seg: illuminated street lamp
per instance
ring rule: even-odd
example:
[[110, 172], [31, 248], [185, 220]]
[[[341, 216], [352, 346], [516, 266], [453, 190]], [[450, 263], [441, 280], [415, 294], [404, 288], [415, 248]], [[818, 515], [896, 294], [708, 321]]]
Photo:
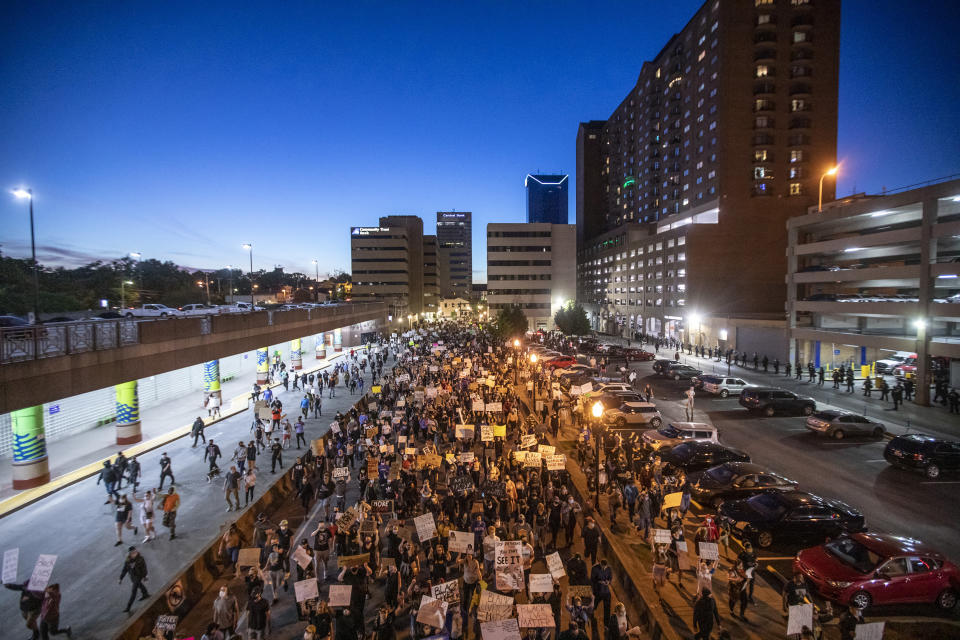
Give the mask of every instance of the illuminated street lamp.
[[823, 174], [821, 176], [819, 182], [818, 212], [818, 213], [822, 212], [822, 193], [823, 183], [824, 179], [828, 176], [834, 176], [837, 174], [839, 167], [835, 166], [829, 169]]
[[229, 272], [229, 291], [231, 298], [231, 304], [233, 301], [233, 296], [234, 292], [233, 283], [233, 268], [231, 264], [226, 266]]
[[254, 300], [254, 289], [256, 288], [253, 284], [253, 268], [252, 247], [252, 243], [246, 243], [241, 246], [245, 249], [249, 251], [250, 265], [249, 277], [251, 284], [251, 311], [255, 308]]
[[17, 188], [12, 190], [12, 194], [19, 199], [25, 199], [29, 200], [29, 210], [31, 241], [31, 251], [34, 291], [34, 318], [33, 323], [39, 323], [39, 288], [38, 265], [36, 254], [35, 240], [33, 199], [32, 189], [28, 188]]
[[601, 449], [600, 444], [603, 426], [601, 420], [604, 409], [603, 405], [599, 400], [593, 404], [591, 412], [593, 417], [593, 427], [595, 443], [595, 492], [595, 509], [599, 512], [600, 508], [599, 497], [600, 489], [599, 485], [600, 453]]

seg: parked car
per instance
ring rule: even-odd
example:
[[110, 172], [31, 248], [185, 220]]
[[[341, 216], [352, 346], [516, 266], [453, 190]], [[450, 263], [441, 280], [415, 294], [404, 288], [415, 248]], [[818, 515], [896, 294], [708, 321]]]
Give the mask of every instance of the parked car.
[[176, 317], [182, 315], [178, 309], [171, 308], [162, 304], [155, 303], [151, 304], [145, 304], [138, 308], [131, 308], [124, 311], [124, 315], [129, 318], [132, 317], [158, 317], [162, 318], [169, 317]]
[[653, 403], [639, 402], [626, 402], [615, 408], [606, 409], [601, 416], [605, 424], [621, 428], [634, 425], [649, 425], [657, 429], [662, 423], [662, 416]]
[[890, 356], [876, 361], [875, 365], [877, 374], [882, 374], [893, 371], [894, 368], [903, 363], [906, 359], [912, 355], [911, 352], [903, 351], [897, 351]]
[[558, 356], [544, 362], [544, 366], [552, 369], [569, 367], [578, 363], [575, 357], [569, 356]]
[[642, 435], [643, 444], [655, 450], [662, 449], [667, 449], [687, 441], [706, 441], [719, 443], [716, 427], [710, 424], [693, 422], [673, 422], [662, 426], [658, 429], [645, 431]]
[[668, 467], [667, 472], [672, 470], [681, 469], [688, 473], [702, 471], [727, 462], [751, 462], [750, 456], [742, 451], [712, 442], [689, 441], [677, 445], [668, 450], [661, 451], [656, 453]]
[[759, 465], [751, 463], [729, 462], [709, 469], [699, 476], [693, 486], [692, 497], [702, 504], [709, 504], [716, 508], [721, 502], [744, 499], [768, 491], [792, 491], [796, 489], [797, 483]]
[[96, 315], [93, 319], [105, 319], [103, 320], [112, 319], [120, 319], [124, 317], [124, 315], [120, 313], [113, 311], [107, 311]]
[[217, 306], [198, 303], [194, 304], [189, 304], [179, 308], [183, 315], [192, 316], [216, 314], [221, 312]]
[[658, 359], [654, 361], [653, 368], [654, 372], [660, 374], [664, 371], [671, 365], [676, 364], [680, 364], [679, 361], [674, 360], [670, 359]]
[[230, 311], [235, 312], [243, 312], [260, 311], [264, 310], [264, 307], [257, 305], [253, 305], [249, 302], [243, 302], [239, 301], [230, 305]]
[[707, 392], [722, 398], [726, 398], [731, 395], [738, 395], [746, 388], [753, 386], [740, 378], [728, 376], [712, 375], [700, 375], [695, 382], [695, 387], [700, 388]]
[[918, 540], [880, 533], [854, 533], [799, 552], [794, 561], [794, 570], [801, 572], [820, 594], [830, 600], [864, 609], [874, 605], [910, 603], [933, 603], [943, 610], [953, 610], [957, 603], [957, 595], [960, 588], [960, 571], [938, 551]]
[[811, 415], [816, 409], [816, 404], [814, 399], [806, 396], [802, 396], [791, 391], [774, 387], [751, 387], [741, 391], [739, 403], [752, 412], [761, 412], [767, 416], [772, 416], [779, 412], [784, 413], [799, 413], [803, 415]]
[[0, 327], [13, 327], [28, 326], [29, 322], [23, 319], [16, 316], [8, 315], [0, 316]]
[[670, 366], [663, 371], [660, 375], [677, 380], [688, 380], [703, 374], [701, 370], [689, 365], [679, 363]]
[[938, 479], [943, 472], [954, 472], [960, 469], [960, 442], [950, 441], [918, 433], [913, 433], [895, 437], [885, 446], [884, 457], [888, 463], [896, 467], [920, 471], [929, 479], [934, 480]]
[[806, 419], [806, 425], [812, 432], [839, 440], [848, 436], [865, 435], [877, 438], [882, 438], [886, 432], [885, 426], [879, 422], [855, 413], [839, 410], [822, 410], [814, 413]]
[[623, 356], [630, 361], [647, 361], [655, 359], [655, 354], [641, 349], [633, 348], [629, 348], [624, 350]]
[[595, 390], [599, 392], [607, 392], [618, 391], [633, 392], [634, 390], [631, 384], [619, 382], [607, 382], [599, 385], [595, 385]]
[[725, 502], [718, 510], [719, 517], [727, 520], [735, 533], [762, 548], [769, 548], [775, 540], [804, 544], [818, 543], [845, 533], [858, 532], [864, 530], [864, 517], [859, 511], [842, 502], [799, 491], [768, 491], [743, 500]]

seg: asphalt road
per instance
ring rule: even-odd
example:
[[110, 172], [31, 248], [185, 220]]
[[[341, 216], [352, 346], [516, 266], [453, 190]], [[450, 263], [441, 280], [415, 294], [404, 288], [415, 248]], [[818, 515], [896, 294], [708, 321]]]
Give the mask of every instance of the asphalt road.
[[[929, 482], [920, 474], [891, 468], [882, 457], [887, 439], [853, 438], [837, 441], [817, 436], [808, 431], [803, 417], [779, 416], [768, 418], [751, 414], [739, 405], [737, 396], [723, 399], [699, 392], [695, 400], [695, 419], [716, 425], [721, 442], [747, 452], [755, 463], [764, 465], [799, 483], [799, 489], [822, 496], [837, 498], [860, 510], [864, 515], [868, 529], [917, 538], [932, 545], [956, 562], [960, 562], [960, 555], [955, 548], [960, 528], [960, 502], [955, 498], [960, 478], [945, 476], [942, 481]], [[653, 374], [651, 363], [634, 363], [631, 368], [638, 370], [638, 387], [650, 383], [654, 390], [655, 401], [666, 421], [681, 421], [685, 419], [680, 399], [690, 382], [667, 380]], [[769, 379], [742, 371], [735, 372], [749, 382], [769, 383]]]

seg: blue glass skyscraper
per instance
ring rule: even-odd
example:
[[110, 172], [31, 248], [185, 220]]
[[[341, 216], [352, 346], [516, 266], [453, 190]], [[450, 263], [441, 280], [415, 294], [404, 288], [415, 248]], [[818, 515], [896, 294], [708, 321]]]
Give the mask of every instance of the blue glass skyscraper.
[[528, 174], [525, 180], [525, 186], [527, 190], [527, 223], [568, 224], [568, 175], [536, 175]]

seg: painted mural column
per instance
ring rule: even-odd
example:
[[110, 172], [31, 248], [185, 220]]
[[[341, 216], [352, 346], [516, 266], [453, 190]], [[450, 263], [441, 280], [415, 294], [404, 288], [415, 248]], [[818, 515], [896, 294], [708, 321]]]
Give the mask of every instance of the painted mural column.
[[221, 384], [219, 368], [219, 360], [214, 360], [203, 363], [203, 375], [204, 397], [205, 405], [209, 408], [221, 406], [222, 401], [221, 392]]
[[302, 339], [294, 339], [290, 341], [291, 363], [291, 369], [295, 371], [302, 370]]
[[320, 360], [326, 358], [326, 337], [325, 333], [321, 332], [315, 336], [315, 349], [316, 359]]
[[342, 333], [340, 328], [336, 328], [334, 332], [334, 352], [342, 352]]
[[50, 478], [45, 441], [43, 406], [34, 406], [11, 412], [13, 443], [13, 489], [18, 490], [31, 488], [47, 483]]
[[121, 445], [135, 443], [142, 440], [141, 423], [139, 413], [138, 384], [136, 380], [115, 385], [116, 411], [117, 418], [116, 429], [116, 443]]
[[256, 369], [257, 375], [256, 382], [261, 385], [266, 384], [269, 379], [269, 355], [268, 348], [258, 348], [256, 351]]

